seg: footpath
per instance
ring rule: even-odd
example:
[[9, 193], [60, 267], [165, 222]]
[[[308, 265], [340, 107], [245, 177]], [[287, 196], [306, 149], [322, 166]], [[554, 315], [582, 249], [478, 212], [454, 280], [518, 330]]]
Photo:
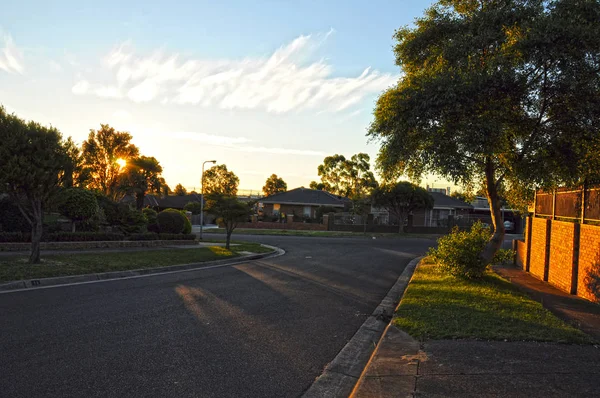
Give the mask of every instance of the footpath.
[[[351, 397], [508, 397], [585, 397], [600, 396], [600, 345], [575, 345], [552, 343], [462, 340], [432, 340], [418, 341], [391, 324], [387, 328], [353, 392]], [[562, 292], [518, 269], [510, 267], [499, 267], [494, 270], [527, 293], [553, 313], [600, 341], [600, 306]]]

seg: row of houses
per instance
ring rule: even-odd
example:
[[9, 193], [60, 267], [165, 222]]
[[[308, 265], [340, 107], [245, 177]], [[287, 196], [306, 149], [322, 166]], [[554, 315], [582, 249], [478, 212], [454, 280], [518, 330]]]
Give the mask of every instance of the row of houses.
[[[261, 215], [270, 218], [275, 218], [282, 215], [293, 215], [308, 219], [317, 219], [317, 210], [324, 205], [340, 213], [349, 212], [352, 202], [347, 198], [324, 191], [300, 187], [295, 189], [258, 199], [250, 198], [258, 201], [257, 209]], [[422, 227], [447, 227], [449, 222], [459, 225], [470, 225], [476, 218], [485, 223], [491, 222], [489, 207], [486, 197], [478, 197], [470, 204], [449, 195], [449, 190], [427, 188], [434, 200], [434, 204], [431, 210], [414, 211], [411, 222], [413, 226]], [[150, 194], [145, 197], [144, 206], [153, 208], [159, 211], [168, 208], [183, 209], [188, 202], [198, 202], [202, 201], [202, 195], [198, 194], [159, 196]], [[384, 208], [371, 207], [371, 212], [374, 224], [382, 224], [397, 225], [397, 221]], [[521, 218], [517, 216], [513, 210], [507, 209], [502, 211], [504, 219], [513, 223], [516, 231], [521, 231]], [[136, 199], [126, 197], [124, 201], [132, 201]], [[207, 220], [211, 220], [210, 215]]]

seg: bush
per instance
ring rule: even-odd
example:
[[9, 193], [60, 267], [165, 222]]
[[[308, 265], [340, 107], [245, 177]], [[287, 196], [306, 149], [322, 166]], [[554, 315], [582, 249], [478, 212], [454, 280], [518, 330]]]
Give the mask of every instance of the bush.
[[158, 233], [159, 232], [159, 228], [157, 220], [158, 213], [154, 210], [150, 208], [144, 208], [142, 211], [147, 221], [147, 230], [150, 232]]
[[[441, 270], [455, 276], [470, 278], [481, 278], [484, 274], [489, 264], [485, 263], [480, 256], [481, 253], [491, 237], [491, 230], [478, 221], [471, 227], [470, 231], [460, 231], [456, 226], [451, 233], [438, 239], [438, 246], [429, 250], [428, 254]], [[500, 250], [492, 263], [502, 262], [511, 257], [510, 251]]]
[[128, 239], [132, 241], [144, 241], [155, 240], [159, 240], [159, 236], [158, 233], [154, 232], [146, 232], [148, 233], [144, 233], [132, 234], [128, 236]]
[[17, 232], [0, 232], [0, 242], [30, 242], [31, 240], [31, 234], [29, 233]]
[[191, 222], [188, 218], [184, 210], [179, 212], [183, 215], [185, 221], [184, 222], [184, 227], [182, 232], [185, 234], [190, 234], [192, 231], [192, 226]]
[[70, 242], [93, 241], [119, 241], [124, 239], [124, 235], [120, 233], [89, 232], [61, 232], [57, 233], [52, 233], [47, 235], [44, 240], [50, 242]]
[[184, 210], [192, 212], [193, 216], [194, 215], [200, 214], [201, 210], [201, 203], [199, 202], [189, 202], [184, 206]]
[[30, 232], [32, 227], [16, 205], [7, 198], [4, 199], [0, 199], [0, 231], [11, 232]]
[[75, 227], [78, 222], [84, 222], [89, 220], [97, 214], [99, 206], [98, 205], [95, 194], [83, 188], [69, 188], [61, 192], [59, 199], [58, 208], [61, 214], [70, 219], [73, 224], [73, 232], [75, 232]]
[[185, 225], [185, 221], [186, 217], [182, 215], [180, 211], [175, 209], [166, 209], [159, 213], [157, 217], [157, 221], [159, 226], [160, 233], [178, 234], [183, 232]]

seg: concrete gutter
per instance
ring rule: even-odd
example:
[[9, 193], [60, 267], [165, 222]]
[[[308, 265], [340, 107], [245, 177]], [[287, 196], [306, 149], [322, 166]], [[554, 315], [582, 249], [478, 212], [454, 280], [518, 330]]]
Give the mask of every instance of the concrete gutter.
[[303, 397], [348, 397], [354, 389], [371, 357], [371, 356], [393, 316], [398, 303], [402, 297], [416, 267], [422, 257], [418, 257], [410, 261], [386, 296], [379, 305], [367, 319], [351, 339], [331, 362], [326, 367], [324, 371], [304, 394]]
[[30, 290], [55, 287], [67, 285], [73, 285], [111, 281], [119, 279], [126, 279], [160, 275], [172, 273], [192, 271], [199, 269], [223, 267], [242, 263], [253, 260], [277, 257], [286, 254], [284, 250], [280, 248], [268, 245], [262, 244], [262, 246], [270, 248], [275, 252], [259, 254], [252, 254], [229, 259], [219, 260], [197, 263], [182, 264], [176, 265], [142, 269], [78, 275], [15, 281], [6, 283], [0, 284], [0, 294], [26, 290]]

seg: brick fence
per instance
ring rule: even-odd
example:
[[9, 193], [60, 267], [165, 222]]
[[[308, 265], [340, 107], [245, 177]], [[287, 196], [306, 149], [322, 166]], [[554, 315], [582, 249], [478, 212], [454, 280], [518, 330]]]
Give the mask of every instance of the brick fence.
[[595, 299], [586, 288], [584, 281], [594, 263], [600, 258], [600, 226], [547, 219], [536, 217], [528, 217], [525, 241], [515, 241], [515, 264], [540, 279], [546, 281], [561, 290], [591, 300]]

